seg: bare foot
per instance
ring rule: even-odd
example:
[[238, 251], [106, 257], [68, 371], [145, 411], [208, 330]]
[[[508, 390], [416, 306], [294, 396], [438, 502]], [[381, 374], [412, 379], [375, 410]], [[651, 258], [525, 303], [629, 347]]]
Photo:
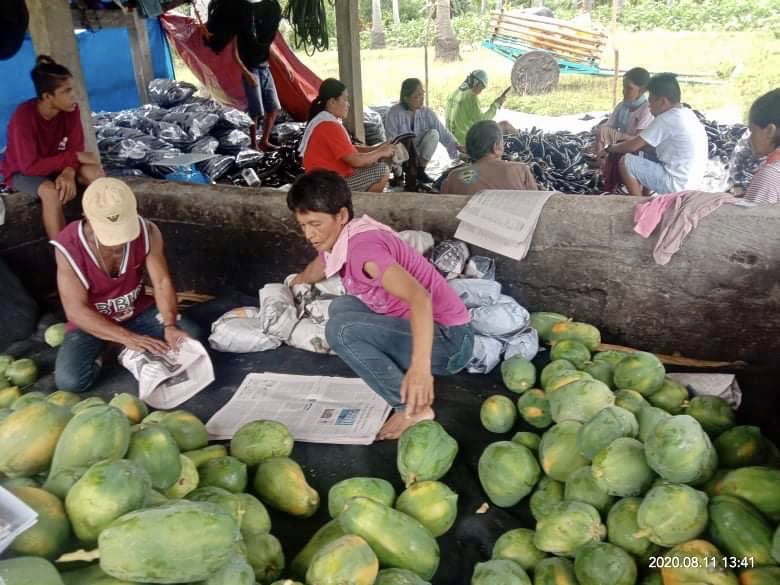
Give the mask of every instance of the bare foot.
[[385, 423], [380, 430], [377, 436], [377, 440], [393, 440], [398, 439], [402, 432], [409, 427], [423, 420], [432, 420], [436, 417], [434, 411], [429, 407], [412, 416], [407, 416], [405, 412], [401, 411], [395, 412]]
[[273, 144], [269, 142], [263, 142], [259, 144], [260, 149], [264, 151], [274, 151], [278, 150], [282, 147], [281, 146]]

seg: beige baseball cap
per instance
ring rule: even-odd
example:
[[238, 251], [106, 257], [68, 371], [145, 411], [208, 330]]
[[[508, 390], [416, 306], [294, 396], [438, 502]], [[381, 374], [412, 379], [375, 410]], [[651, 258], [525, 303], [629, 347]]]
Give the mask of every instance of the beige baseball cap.
[[140, 235], [140, 224], [138, 218], [136, 198], [129, 186], [121, 180], [113, 178], [99, 178], [90, 184], [85, 191], [82, 203], [84, 214], [88, 220], [99, 242], [107, 246], [117, 246], [134, 240]]

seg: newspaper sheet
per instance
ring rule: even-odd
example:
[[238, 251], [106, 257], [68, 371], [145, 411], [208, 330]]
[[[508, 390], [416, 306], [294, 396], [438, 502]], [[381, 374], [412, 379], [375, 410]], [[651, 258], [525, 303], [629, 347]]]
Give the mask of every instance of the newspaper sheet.
[[[37, 523], [38, 514], [22, 500], [17, 497], [11, 492], [0, 486], [0, 554], [22, 533]], [[0, 578], [0, 583], [2, 583], [2, 578]]]
[[252, 373], [247, 376], [229, 402], [207, 422], [206, 428], [213, 439], [230, 439], [241, 426], [253, 420], [274, 420], [286, 425], [296, 441], [333, 444], [354, 444], [363, 445], [372, 443], [391, 410], [388, 404], [368, 387], [362, 379], [316, 376], [307, 376], [266, 373]]
[[461, 221], [455, 235], [456, 238], [517, 260], [523, 259], [527, 253], [541, 212], [552, 192], [501, 190], [486, 190], [473, 195], [465, 207], [458, 213], [457, 218]]
[[706, 395], [715, 396], [725, 399], [735, 410], [741, 405], [742, 392], [734, 374], [720, 373], [669, 373], [669, 377], [688, 388], [693, 395]]
[[119, 361], [139, 381], [139, 398], [156, 409], [169, 409], [177, 406], [190, 398], [214, 381], [215, 377], [211, 360], [202, 344], [192, 339], [186, 339], [176, 351], [171, 351], [164, 355], [157, 355], [146, 352], [140, 352], [126, 348], [119, 354]]

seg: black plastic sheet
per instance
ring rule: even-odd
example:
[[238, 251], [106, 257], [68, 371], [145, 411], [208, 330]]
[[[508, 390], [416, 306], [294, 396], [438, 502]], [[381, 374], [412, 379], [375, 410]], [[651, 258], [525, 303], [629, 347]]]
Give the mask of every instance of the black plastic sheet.
[[168, 108], [178, 105], [187, 101], [192, 97], [197, 90], [196, 86], [186, 82], [164, 79], [154, 79], [148, 83], [148, 92], [149, 98], [153, 103], [163, 107]]

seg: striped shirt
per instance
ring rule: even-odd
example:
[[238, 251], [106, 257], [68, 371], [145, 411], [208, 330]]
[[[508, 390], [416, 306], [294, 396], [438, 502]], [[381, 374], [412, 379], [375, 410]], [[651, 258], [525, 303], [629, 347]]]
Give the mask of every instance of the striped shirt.
[[780, 202], [780, 149], [778, 149], [768, 156], [767, 162], [760, 167], [754, 175], [745, 194], [745, 200], [758, 204], [771, 204]]

